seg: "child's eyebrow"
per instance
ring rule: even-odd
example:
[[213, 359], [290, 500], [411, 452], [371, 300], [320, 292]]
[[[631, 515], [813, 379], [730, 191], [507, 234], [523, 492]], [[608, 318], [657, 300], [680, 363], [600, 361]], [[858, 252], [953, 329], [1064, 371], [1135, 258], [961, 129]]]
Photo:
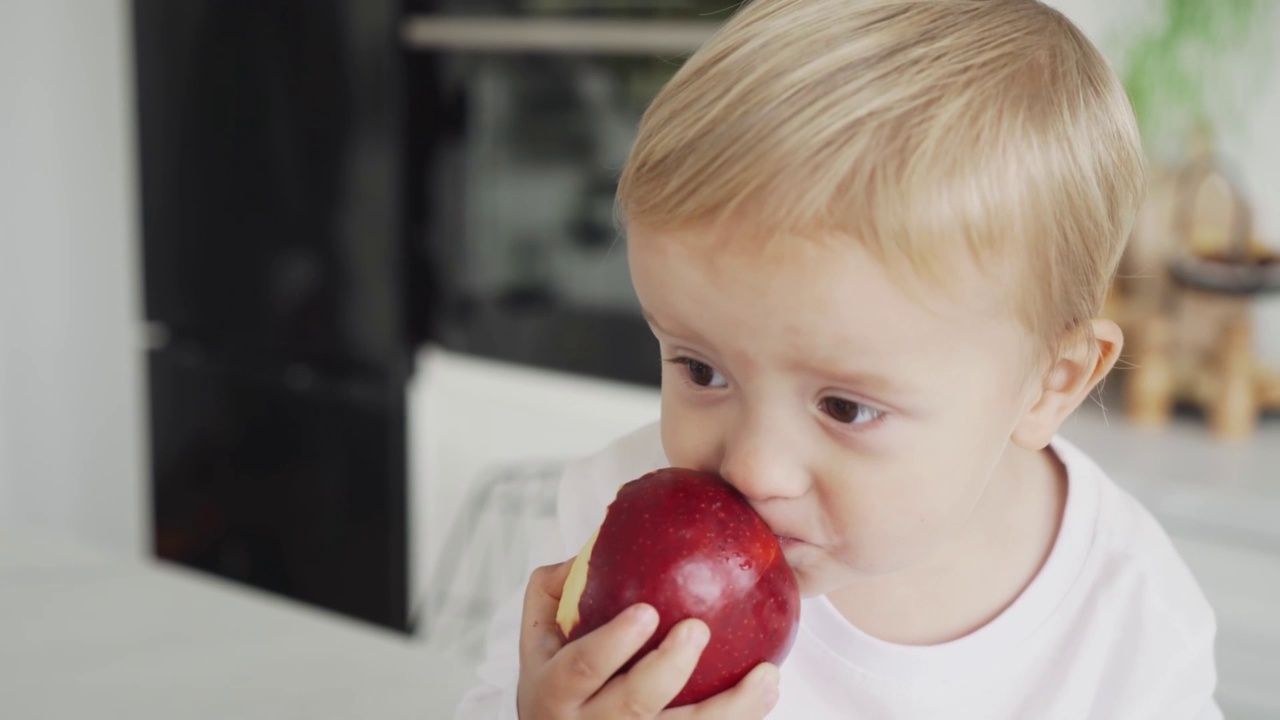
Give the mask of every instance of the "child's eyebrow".
[[707, 340], [695, 330], [691, 328], [679, 327], [684, 332], [675, 332], [671, 329], [662, 325], [647, 309], [641, 308], [642, 315], [649, 324], [660, 333], [674, 339], [678, 339], [698, 344], [707, 344]]
[[851, 371], [847, 369], [829, 367], [810, 362], [800, 363], [800, 369], [809, 374], [828, 379], [835, 384], [866, 392], [881, 397], [905, 397], [914, 394], [915, 390], [911, 385], [893, 377], [881, 373], [869, 371]]
[[660, 331], [664, 334], [675, 337], [678, 334], [672, 332], [663, 326], [647, 309], [641, 308], [642, 315], [649, 324]]

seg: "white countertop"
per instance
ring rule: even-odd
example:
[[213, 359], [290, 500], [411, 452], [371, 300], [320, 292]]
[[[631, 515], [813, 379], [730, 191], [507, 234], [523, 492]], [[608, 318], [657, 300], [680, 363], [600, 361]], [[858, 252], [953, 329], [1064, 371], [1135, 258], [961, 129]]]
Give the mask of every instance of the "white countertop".
[[0, 528], [0, 718], [31, 720], [78, 718], [265, 720], [343, 718], [407, 718], [441, 720], [451, 717], [456, 698], [472, 681], [470, 664], [388, 631], [171, 565], [108, 557], [77, 545], [13, 528]]

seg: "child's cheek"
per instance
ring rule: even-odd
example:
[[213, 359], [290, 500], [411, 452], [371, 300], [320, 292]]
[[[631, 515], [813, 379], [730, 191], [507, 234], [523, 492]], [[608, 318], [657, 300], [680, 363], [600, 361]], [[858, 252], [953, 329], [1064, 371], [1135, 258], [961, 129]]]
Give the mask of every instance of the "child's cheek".
[[665, 453], [672, 466], [711, 471], [718, 471], [719, 462], [717, 454], [720, 443], [710, 422], [699, 422], [699, 417], [705, 413], [678, 398], [669, 398], [665, 390], [662, 405], [661, 434]]

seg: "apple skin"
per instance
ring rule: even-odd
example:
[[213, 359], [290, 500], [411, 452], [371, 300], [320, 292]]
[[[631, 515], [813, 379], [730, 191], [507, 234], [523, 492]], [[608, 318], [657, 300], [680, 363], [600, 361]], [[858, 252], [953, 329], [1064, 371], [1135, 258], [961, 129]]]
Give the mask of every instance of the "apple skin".
[[622, 485], [599, 528], [577, 557], [562, 595], [558, 623], [568, 642], [589, 633], [637, 602], [654, 605], [660, 617], [656, 632], [619, 672], [623, 672], [660, 643], [675, 623], [694, 616], [710, 627], [710, 639], [690, 679], [668, 708], [695, 703], [734, 687], [754, 666], [766, 661], [780, 665], [790, 651], [798, 631], [800, 600], [797, 582], [772, 531], [737, 490], [714, 474], [667, 467]]

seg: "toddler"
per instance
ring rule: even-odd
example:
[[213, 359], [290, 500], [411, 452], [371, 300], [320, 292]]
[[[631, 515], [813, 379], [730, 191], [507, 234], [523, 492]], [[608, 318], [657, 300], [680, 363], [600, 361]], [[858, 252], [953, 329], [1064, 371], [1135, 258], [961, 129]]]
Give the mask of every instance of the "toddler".
[[[661, 418], [569, 467], [561, 483], [556, 528], [538, 541], [541, 567], [491, 626], [489, 657], [458, 712], [461, 718], [706, 718], [794, 720], [905, 718], [1215, 719], [1214, 615], [1189, 571], [1154, 518], [1058, 430], [1112, 369], [1123, 348], [1120, 329], [1098, 315], [1143, 193], [1143, 153], [1127, 94], [1097, 49], [1060, 13], [1035, 0], [757, 0], [742, 7], [679, 71], [648, 108], [619, 184], [618, 200], [635, 291], [663, 355]], [[702, 621], [686, 620], [628, 672], [613, 678], [658, 622], [652, 607], [640, 605], [572, 644], [561, 641], [553, 618], [570, 561], [601, 521], [618, 485], [664, 465], [714, 471], [742, 492], [778, 536], [804, 596], [797, 640], [782, 667], [760, 664], [738, 686], [699, 704], [663, 711], [691, 673], [709, 632]]]

